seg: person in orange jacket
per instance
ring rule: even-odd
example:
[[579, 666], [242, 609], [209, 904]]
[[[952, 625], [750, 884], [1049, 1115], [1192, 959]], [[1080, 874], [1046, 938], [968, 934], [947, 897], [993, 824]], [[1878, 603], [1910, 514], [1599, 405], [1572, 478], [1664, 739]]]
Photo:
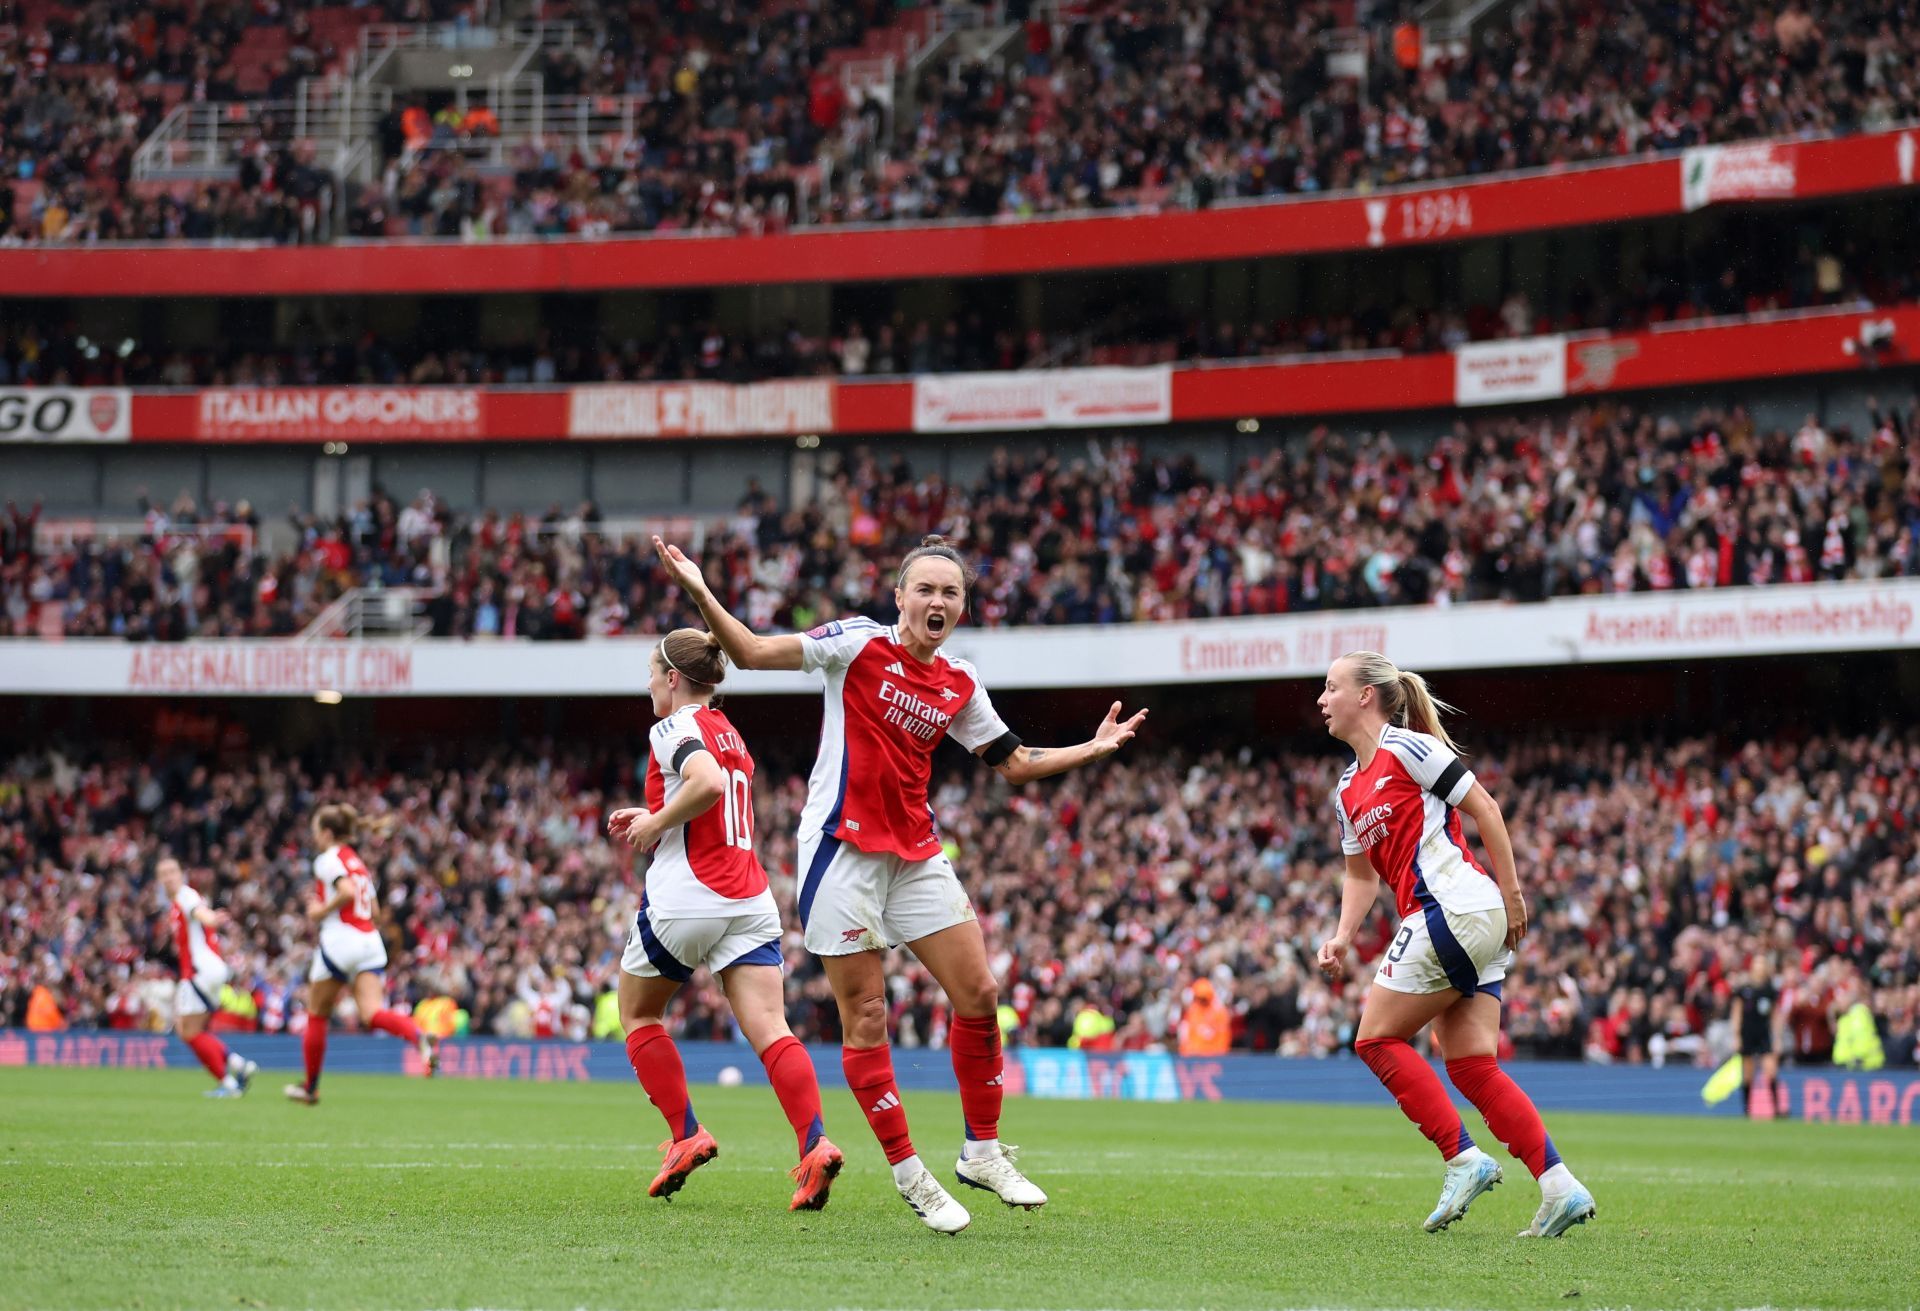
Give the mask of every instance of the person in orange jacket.
[[410, 149], [419, 149], [430, 143], [433, 133], [433, 121], [424, 106], [416, 102], [404, 109], [401, 120], [405, 146]]
[[53, 990], [43, 982], [35, 987], [29, 997], [26, 1015], [26, 1026], [29, 1031], [43, 1033], [60, 1031], [66, 1029], [66, 1023]]
[[1192, 984], [1192, 1000], [1184, 1011], [1178, 1026], [1178, 1052], [1182, 1057], [1215, 1056], [1229, 1051], [1231, 1036], [1231, 1015], [1224, 1003], [1220, 1001], [1210, 980], [1202, 978]]

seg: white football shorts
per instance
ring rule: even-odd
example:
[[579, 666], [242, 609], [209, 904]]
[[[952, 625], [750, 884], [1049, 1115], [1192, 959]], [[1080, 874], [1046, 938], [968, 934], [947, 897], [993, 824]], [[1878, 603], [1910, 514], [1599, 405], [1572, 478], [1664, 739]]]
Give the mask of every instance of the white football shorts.
[[330, 978], [346, 984], [361, 973], [384, 971], [388, 963], [386, 949], [380, 933], [355, 929], [344, 924], [334, 923], [322, 926], [319, 943], [309, 974], [309, 982], [318, 982]]
[[1373, 982], [1383, 987], [1408, 994], [1430, 994], [1454, 987], [1465, 997], [1485, 990], [1498, 998], [1499, 986], [1514, 956], [1504, 945], [1508, 925], [1504, 908], [1455, 913], [1433, 907], [1405, 918], [1381, 962]]
[[891, 853], [868, 853], [841, 839], [817, 836], [800, 842], [798, 867], [802, 875], [796, 902], [807, 951], [820, 956], [847, 955], [906, 944], [976, 918], [974, 908], [945, 852], [912, 862]]
[[231, 980], [231, 970], [224, 962], [216, 959], [202, 962], [192, 977], [178, 980], [175, 997], [175, 1017], [218, 1012], [220, 989]]
[[778, 913], [761, 912], [725, 917], [673, 917], [660, 915], [643, 901], [624, 949], [621, 964], [623, 972], [641, 978], [664, 977], [684, 984], [701, 965], [716, 975], [734, 965], [766, 965], [778, 968], [784, 962], [779, 948], [782, 931]]

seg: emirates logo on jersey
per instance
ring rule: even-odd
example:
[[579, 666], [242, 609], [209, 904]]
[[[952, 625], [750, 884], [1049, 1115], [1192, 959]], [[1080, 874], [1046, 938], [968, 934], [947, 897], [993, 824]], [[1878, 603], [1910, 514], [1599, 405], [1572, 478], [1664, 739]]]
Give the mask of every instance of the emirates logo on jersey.
[[879, 699], [886, 708], [883, 714], [884, 722], [900, 727], [913, 736], [923, 741], [932, 742], [937, 740], [951, 722], [952, 715], [891, 682], [882, 680], [879, 691]]
[[1356, 834], [1356, 839], [1364, 849], [1370, 848], [1384, 838], [1387, 832], [1387, 822], [1393, 814], [1392, 803], [1384, 803], [1365, 810], [1355, 817], [1353, 824]]

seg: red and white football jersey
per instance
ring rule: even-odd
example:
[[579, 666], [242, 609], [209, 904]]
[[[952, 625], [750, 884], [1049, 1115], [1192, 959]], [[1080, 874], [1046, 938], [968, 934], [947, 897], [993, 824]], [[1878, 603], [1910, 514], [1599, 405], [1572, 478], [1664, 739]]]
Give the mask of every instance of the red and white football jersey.
[[206, 904], [204, 898], [192, 887], [183, 883], [169, 906], [170, 927], [175, 943], [179, 976], [183, 979], [189, 979], [205, 970], [208, 965], [222, 960], [216, 936], [194, 916], [194, 912]]
[[1390, 886], [1402, 918], [1435, 905], [1446, 911], [1460, 913], [1501, 908], [1504, 903], [1496, 881], [1467, 846], [1457, 806], [1470, 791], [1476, 779], [1452, 750], [1432, 736], [1388, 725], [1370, 765], [1362, 770], [1357, 760], [1344, 772], [1333, 794], [1345, 855], [1365, 854], [1374, 870]]
[[645, 781], [646, 808], [656, 813], [669, 802], [683, 783], [682, 767], [701, 750], [711, 754], [723, 773], [725, 786], [720, 801], [686, 823], [663, 833], [645, 878], [645, 895], [648, 908], [662, 916], [723, 917], [776, 909], [765, 872], [754, 851], [753, 760], [741, 736], [722, 711], [689, 704], [660, 721], [651, 729]]
[[349, 846], [343, 844], [328, 849], [315, 859], [314, 870], [317, 883], [317, 898], [323, 903], [331, 899], [337, 890], [350, 892], [350, 898], [322, 921], [322, 929], [337, 923], [361, 932], [375, 932], [373, 915], [376, 904], [376, 892], [373, 876], [356, 852]]
[[826, 675], [821, 741], [800, 826], [803, 839], [816, 833], [850, 842], [864, 852], [891, 852], [907, 860], [923, 860], [941, 850], [928, 792], [932, 751], [948, 735], [972, 752], [1008, 732], [970, 662], [937, 654], [931, 664], [920, 664], [899, 641], [898, 630], [860, 617], [822, 625], [802, 635], [803, 670]]

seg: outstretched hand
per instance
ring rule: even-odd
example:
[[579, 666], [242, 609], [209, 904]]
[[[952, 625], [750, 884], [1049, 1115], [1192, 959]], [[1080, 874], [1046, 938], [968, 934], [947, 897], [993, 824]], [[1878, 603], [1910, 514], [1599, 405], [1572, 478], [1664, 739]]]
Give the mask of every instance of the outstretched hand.
[[677, 546], [665, 543], [660, 536], [655, 535], [652, 540], [658, 556], [674, 582], [690, 595], [697, 598], [708, 591], [700, 566], [684, 554]]
[[1096, 732], [1092, 740], [1099, 756], [1103, 757], [1112, 754], [1132, 739], [1149, 712], [1144, 708], [1123, 722], [1118, 719], [1122, 709], [1122, 702], [1115, 701], [1112, 705]]

